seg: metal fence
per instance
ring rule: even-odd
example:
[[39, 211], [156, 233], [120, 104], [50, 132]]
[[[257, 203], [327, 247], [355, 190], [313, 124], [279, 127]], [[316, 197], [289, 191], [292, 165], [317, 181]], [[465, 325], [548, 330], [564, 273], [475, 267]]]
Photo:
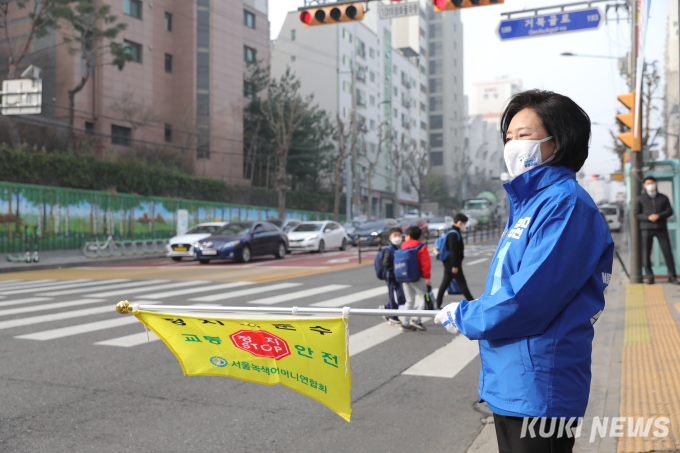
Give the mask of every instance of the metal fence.
[[[40, 250], [79, 249], [85, 241], [99, 240], [105, 242], [109, 235], [119, 240], [144, 240], [170, 237], [176, 234], [177, 209], [186, 209], [189, 213], [189, 226], [208, 221], [254, 221], [278, 217], [278, 210], [274, 208], [159, 197], [146, 197], [137, 195], [2, 182], [0, 182], [0, 252], [7, 253], [22, 251], [37, 244]], [[332, 220], [332, 214], [297, 210], [286, 210], [286, 217], [304, 220]]]

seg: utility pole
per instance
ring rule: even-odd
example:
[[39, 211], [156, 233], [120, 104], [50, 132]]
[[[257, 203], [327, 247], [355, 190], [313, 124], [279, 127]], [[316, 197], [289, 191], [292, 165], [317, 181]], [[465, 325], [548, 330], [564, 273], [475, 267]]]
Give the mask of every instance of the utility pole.
[[[639, 224], [633, 213], [636, 205], [637, 199], [641, 192], [642, 174], [642, 151], [636, 152], [630, 151], [631, 164], [630, 173], [630, 189], [631, 197], [629, 209], [630, 235], [629, 251], [630, 255], [630, 282], [634, 284], [642, 283], [641, 255], [641, 238]], [[638, 0], [630, 0], [631, 6], [631, 37], [630, 68], [629, 87], [631, 92], [636, 89], [636, 79], [638, 43]], [[641, 105], [636, 105], [637, 108], [642, 112]], [[638, 129], [638, 134], [642, 134], [642, 130]], [[642, 102], [642, 95], [640, 99]]]
[[357, 170], [357, 132], [356, 95], [355, 80], [354, 59], [352, 53], [351, 68], [351, 97], [352, 101], [351, 112], [351, 140], [350, 144], [351, 148], [352, 194], [352, 208], [354, 216], [359, 214], [359, 208], [360, 184], [358, 180], [359, 178]]

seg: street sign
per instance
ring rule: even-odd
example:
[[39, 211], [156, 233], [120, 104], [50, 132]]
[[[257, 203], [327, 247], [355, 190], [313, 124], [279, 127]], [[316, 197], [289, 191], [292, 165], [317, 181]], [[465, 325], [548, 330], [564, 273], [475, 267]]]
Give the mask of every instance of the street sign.
[[399, 4], [379, 5], [379, 15], [380, 19], [388, 19], [418, 15], [419, 13], [419, 2], [412, 2], [410, 3]]
[[500, 22], [497, 33], [502, 41], [514, 39], [558, 34], [579, 31], [595, 30], [601, 25], [602, 19], [602, 14], [598, 8], [592, 8], [590, 9], [564, 12], [505, 20]]
[[0, 107], [2, 115], [40, 114], [42, 102], [42, 79], [12, 79], [3, 81], [2, 90], [0, 93], [2, 99]]

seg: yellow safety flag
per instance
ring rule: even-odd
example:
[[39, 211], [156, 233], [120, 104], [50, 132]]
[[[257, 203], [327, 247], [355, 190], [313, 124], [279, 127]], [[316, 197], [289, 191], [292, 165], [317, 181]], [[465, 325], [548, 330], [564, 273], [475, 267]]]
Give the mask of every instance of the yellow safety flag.
[[229, 376], [246, 381], [268, 385], [281, 384], [319, 401], [349, 422], [351, 413], [351, 378], [346, 338], [346, 321], [342, 318], [321, 319], [314, 318], [273, 320], [186, 316], [134, 310], [133, 315], [162, 339], [179, 360], [185, 375]]

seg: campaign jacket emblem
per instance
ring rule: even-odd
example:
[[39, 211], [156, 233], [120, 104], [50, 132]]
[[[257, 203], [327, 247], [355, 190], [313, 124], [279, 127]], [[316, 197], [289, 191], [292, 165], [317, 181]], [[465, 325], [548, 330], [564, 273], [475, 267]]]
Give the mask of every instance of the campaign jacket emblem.
[[541, 166], [519, 176], [504, 186], [508, 194], [511, 208], [508, 222], [493, 259], [483, 295], [476, 301], [462, 301], [456, 311], [456, 324], [468, 339], [478, 340], [482, 365], [479, 384], [479, 398], [500, 410], [528, 416], [547, 417], [584, 417], [590, 391], [593, 327], [605, 305], [604, 294], [612, 269], [614, 244], [607, 227], [595, 204], [585, 190], [578, 185], [573, 171], [564, 167]]

